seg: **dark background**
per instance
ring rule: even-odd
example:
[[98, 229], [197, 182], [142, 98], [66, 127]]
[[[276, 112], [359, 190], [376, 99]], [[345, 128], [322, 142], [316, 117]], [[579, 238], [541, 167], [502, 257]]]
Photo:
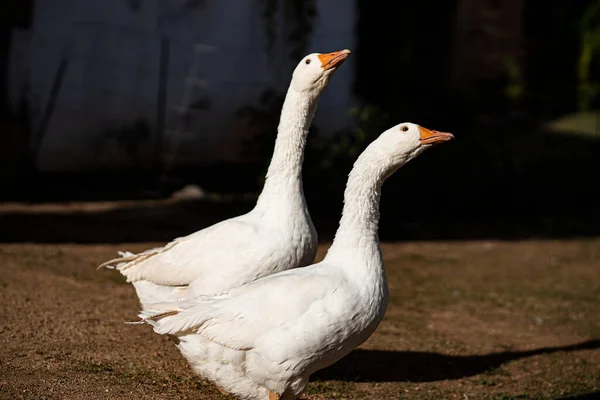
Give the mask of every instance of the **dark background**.
[[[380, 235], [383, 240], [405, 240], [550, 237], [559, 238], [600, 235], [600, 112], [600, 1], [592, 0], [435, 1], [431, 0], [380, 2], [360, 0], [348, 3], [357, 8], [356, 45], [351, 58], [357, 68], [353, 90], [360, 102], [355, 111], [357, 121], [350, 131], [338, 132], [327, 140], [309, 140], [304, 165], [305, 192], [313, 219], [322, 239], [330, 239], [338, 224], [346, 176], [360, 151], [382, 131], [404, 120], [454, 133], [457, 140], [433, 150], [406, 166], [383, 186]], [[4, 160], [0, 182], [0, 201], [31, 203], [164, 198], [190, 182], [221, 197], [142, 209], [134, 204], [114, 210], [83, 213], [0, 210], [0, 241], [65, 241], [80, 242], [165, 241], [251, 209], [272, 153], [283, 93], [266, 91], [258, 105], [242, 109], [262, 131], [246, 145], [259, 151], [259, 162], [165, 170], [160, 162], [117, 171], [47, 174], [35, 169], [40, 130], [31, 126], [26, 102], [9, 102], [7, 86], [11, 31], [29, 27], [36, 1], [8, 0], [0, 4], [0, 159]], [[573, 131], [556, 132], [547, 128], [547, 123], [565, 116], [596, 112], [596, 130], [586, 135]], [[296, 2], [295, 18], [300, 31], [315, 15], [314, 1]], [[298, 60], [303, 54], [303, 34], [292, 38], [299, 46], [290, 56]], [[319, 127], [315, 125], [310, 135], [317, 136]], [[159, 129], [154, 126], [139, 129]]]

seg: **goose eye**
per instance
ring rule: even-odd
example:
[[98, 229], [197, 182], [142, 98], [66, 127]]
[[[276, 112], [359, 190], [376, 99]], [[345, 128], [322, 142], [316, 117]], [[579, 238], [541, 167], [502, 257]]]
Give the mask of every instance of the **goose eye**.
[[305, 62], [305, 64], [310, 64], [311, 63], [311, 59], [306, 59]]
[[406, 126], [404, 126], [400, 129], [404, 132], [408, 131], [409, 128]]

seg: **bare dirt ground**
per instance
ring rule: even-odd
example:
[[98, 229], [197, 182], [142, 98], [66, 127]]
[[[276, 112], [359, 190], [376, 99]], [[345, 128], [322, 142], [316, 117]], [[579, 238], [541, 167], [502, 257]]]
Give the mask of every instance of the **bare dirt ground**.
[[[362, 347], [337, 364], [313, 376], [304, 399], [513, 399], [600, 398], [600, 239], [562, 241], [479, 242], [384, 244], [383, 248], [390, 284], [391, 298], [386, 317], [376, 332]], [[116, 245], [69, 245], [3, 244], [0, 248], [0, 399], [224, 399], [212, 385], [194, 376], [171, 341], [153, 333], [149, 327], [122, 323], [134, 320], [139, 307], [132, 287], [113, 271], [94, 269], [99, 263], [113, 256], [118, 249], [143, 250], [157, 243], [140, 243]], [[328, 246], [322, 245], [319, 258]]]

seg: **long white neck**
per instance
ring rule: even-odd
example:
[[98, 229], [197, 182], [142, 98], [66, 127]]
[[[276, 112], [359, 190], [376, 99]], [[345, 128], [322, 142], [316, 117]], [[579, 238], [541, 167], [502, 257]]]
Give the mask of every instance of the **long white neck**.
[[304, 200], [302, 184], [302, 165], [304, 157], [304, 152], [308, 131], [312, 121], [318, 100], [318, 95], [299, 92], [290, 87], [287, 93], [282, 109], [280, 122], [278, 128], [278, 133], [271, 162], [267, 172], [265, 184], [257, 202], [257, 209], [269, 209], [268, 204], [277, 199], [286, 199], [286, 201], [300, 202], [304, 205]]
[[339, 227], [335, 236], [334, 241], [327, 254], [327, 258], [336, 257], [357, 257], [361, 259], [379, 256], [379, 240], [378, 236], [379, 210], [381, 187], [386, 178], [397, 168], [387, 167], [383, 165], [374, 148], [367, 148], [356, 161], [349, 176], [344, 196], [344, 205]]

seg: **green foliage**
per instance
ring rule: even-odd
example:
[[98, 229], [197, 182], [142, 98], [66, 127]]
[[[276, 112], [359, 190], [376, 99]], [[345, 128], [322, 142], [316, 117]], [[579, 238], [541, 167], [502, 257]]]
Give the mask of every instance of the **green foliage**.
[[525, 82], [522, 70], [519, 64], [515, 58], [511, 56], [504, 59], [504, 63], [508, 81], [505, 90], [505, 94], [507, 98], [513, 101], [517, 101], [521, 99], [525, 93]]
[[343, 130], [334, 134], [331, 138], [323, 143], [319, 148], [320, 158], [320, 167], [325, 170], [329, 169], [342, 160], [349, 160], [353, 161], [367, 145], [381, 133], [389, 127], [389, 116], [376, 106], [367, 104], [349, 109], [349, 114], [356, 119], [354, 130]]
[[598, 0], [590, 3], [580, 21], [581, 46], [578, 65], [579, 93], [579, 109], [583, 111], [589, 110], [593, 101], [600, 93], [600, 85], [591, 74], [594, 61], [598, 62], [598, 58], [600, 55], [600, 0]]
[[328, 137], [314, 137], [309, 140], [305, 154], [304, 171], [304, 185], [309, 207], [318, 208], [314, 213], [316, 215], [320, 212], [326, 215], [339, 215], [342, 204], [342, 197], [348, 174], [357, 158], [367, 145], [382, 132], [390, 126], [389, 117], [377, 107], [367, 104], [350, 109], [348, 113], [356, 119], [351, 123], [352, 128], [339, 131]]

